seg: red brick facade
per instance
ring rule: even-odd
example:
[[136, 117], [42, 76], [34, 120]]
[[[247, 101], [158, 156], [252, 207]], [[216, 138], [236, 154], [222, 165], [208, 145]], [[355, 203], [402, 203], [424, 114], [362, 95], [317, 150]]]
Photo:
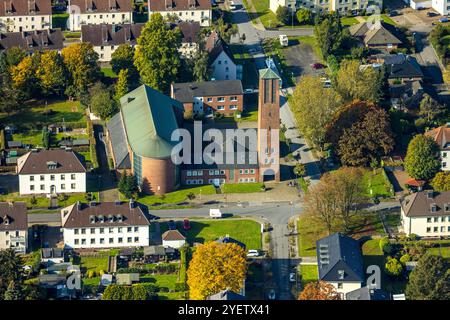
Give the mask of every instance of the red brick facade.
[[243, 168], [241, 169], [195, 169], [187, 170], [183, 169], [181, 172], [181, 184], [186, 185], [201, 185], [212, 184], [215, 179], [219, 179], [219, 183], [245, 183], [260, 182], [259, 175], [259, 168]]

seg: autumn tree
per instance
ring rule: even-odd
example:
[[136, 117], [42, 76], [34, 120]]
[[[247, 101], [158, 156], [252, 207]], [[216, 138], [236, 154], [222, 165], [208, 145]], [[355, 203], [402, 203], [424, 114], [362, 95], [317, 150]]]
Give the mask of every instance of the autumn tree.
[[14, 88], [19, 90], [25, 94], [25, 96], [30, 97], [35, 94], [38, 88], [38, 81], [36, 77], [36, 71], [39, 64], [40, 57], [40, 53], [31, 56], [27, 56], [20, 62], [15, 66], [11, 66], [11, 76], [12, 84]]
[[435, 174], [439, 171], [441, 164], [439, 157], [439, 147], [432, 138], [421, 135], [416, 135], [410, 142], [408, 146], [404, 164], [408, 173], [412, 178], [420, 180], [428, 180], [434, 177]]
[[322, 149], [325, 141], [326, 125], [329, 123], [341, 102], [340, 96], [331, 88], [323, 88], [323, 84], [318, 77], [308, 76], [302, 77], [293, 94], [290, 104], [296, 120], [299, 127], [304, 136], [316, 146]]
[[403, 267], [401, 263], [395, 258], [391, 257], [389, 257], [388, 256], [387, 261], [385, 264], [385, 272], [389, 275], [393, 277], [397, 277], [401, 275], [403, 271]]
[[129, 79], [129, 74], [128, 69], [123, 69], [119, 72], [117, 81], [115, 87], [115, 91], [114, 98], [118, 103], [120, 99], [122, 97], [129, 92], [130, 88], [128, 83]]
[[384, 75], [382, 71], [374, 68], [360, 68], [361, 66], [360, 62], [356, 60], [345, 60], [340, 63], [340, 68], [336, 75], [336, 82], [335, 80], [336, 89], [345, 101], [360, 100], [365, 101], [378, 102], [381, 95], [381, 88], [383, 83]]
[[172, 29], [164, 20], [161, 14], [155, 13], [151, 15], [149, 20], [143, 28], [140, 36], [137, 41], [138, 43], [135, 54], [134, 63], [141, 76], [142, 82], [149, 86], [162, 92], [167, 92], [171, 82], [176, 80], [180, 63], [180, 54], [178, 50], [181, 44], [181, 34], [178, 28]]
[[306, 175], [306, 168], [305, 164], [301, 163], [297, 163], [294, 168], [294, 174], [298, 175], [296, 176], [302, 177]]
[[339, 294], [333, 285], [323, 281], [315, 281], [307, 284], [300, 294], [297, 300], [341, 300]]
[[61, 53], [65, 65], [68, 71], [70, 78], [68, 91], [69, 95], [73, 95], [78, 97], [82, 94], [87, 92], [88, 88], [97, 80], [100, 74], [100, 68], [98, 64], [98, 55], [94, 50], [92, 44], [83, 42], [72, 44], [62, 49]]
[[450, 266], [448, 261], [444, 257], [426, 254], [419, 259], [418, 263], [409, 276], [409, 280], [405, 290], [406, 296], [409, 300], [450, 300]]
[[64, 91], [66, 87], [67, 83], [67, 71], [64, 64], [63, 59], [57, 51], [49, 50], [42, 53], [40, 57], [40, 62], [37, 67], [36, 74], [38, 80], [39, 80], [41, 89], [43, 94], [47, 96], [52, 94], [61, 95]]
[[434, 190], [440, 192], [446, 191], [450, 191], [450, 173], [448, 172], [438, 172], [430, 183]]
[[345, 129], [343, 134], [339, 141], [338, 152], [341, 161], [344, 165], [361, 166], [366, 166], [374, 161], [378, 161], [380, 157], [386, 155], [393, 150], [394, 145], [394, 141], [390, 126], [390, 120], [388, 114], [382, 109], [377, 108], [369, 111], [362, 120], [353, 124], [350, 129]]
[[187, 281], [189, 288], [190, 299], [197, 300], [203, 300], [208, 296], [225, 289], [229, 289], [235, 292], [239, 292], [243, 285], [245, 278], [247, 266], [246, 265], [246, 255], [244, 249], [238, 245], [233, 243], [225, 243], [209, 242], [202, 245], [198, 246], [192, 256], [187, 273], [188, 278]]

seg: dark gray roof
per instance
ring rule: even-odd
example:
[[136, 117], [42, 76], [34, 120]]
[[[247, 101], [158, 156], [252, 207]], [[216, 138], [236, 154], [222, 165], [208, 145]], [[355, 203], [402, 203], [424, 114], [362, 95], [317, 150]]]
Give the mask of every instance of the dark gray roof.
[[365, 286], [358, 289], [349, 292], [345, 295], [345, 299], [348, 300], [390, 300], [390, 295], [386, 292], [380, 289], [371, 289], [367, 286]]
[[200, 29], [200, 24], [197, 22], [185, 22], [183, 21], [178, 24], [179, 29], [181, 30], [182, 36], [182, 43], [198, 43], [198, 37], [201, 27]]
[[359, 242], [349, 237], [339, 233], [335, 233], [327, 237], [321, 239], [317, 241], [317, 251], [318, 263], [319, 279], [329, 282], [364, 282], [363, 261]]
[[21, 148], [22, 146], [22, 142], [20, 141], [8, 141], [7, 143], [9, 148]]
[[24, 202], [6, 203], [8, 202], [0, 202], [0, 231], [5, 231], [26, 230], [28, 229], [27, 210], [26, 203]]
[[89, 42], [94, 46], [117, 45], [126, 44], [135, 45], [137, 42], [137, 38], [140, 36], [144, 23], [139, 23], [135, 24], [127, 24], [113, 25], [109, 24], [91, 25], [82, 25], [81, 32], [81, 38], [83, 42]]
[[384, 63], [389, 78], [393, 79], [398, 78], [423, 78], [423, 73], [417, 61], [414, 57], [407, 55], [401, 54], [383, 56]]
[[223, 290], [215, 294], [213, 294], [207, 297], [206, 300], [245, 300], [245, 297], [232, 291], [227, 289], [228, 290]]
[[406, 216], [411, 217], [430, 217], [435, 216], [450, 215], [450, 191], [438, 192], [430, 190], [427, 190], [414, 193], [405, 197], [400, 203], [403, 210]]
[[144, 254], [145, 256], [156, 255], [164, 256], [166, 255], [165, 248], [161, 245], [154, 245], [156, 246], [152, 246], [144, 247]]
[[111, 141], [113, 155], [118, 169], [127, 169], [131, 168], [131, 164], [125, 132], [123, 124], [120, 113], [115, 114], [107, 124], [107, 128], [109, 132], [109, 137]]
[[378, 27], [375, 25], [371, 25], [367, 22], [362, 22], [358, 24], [354, 25], [349, 28], [350, 34], [355, 37], [361, 38], [365, 44], [372, 45], [378, 45], [399, 44], [403, 43], [394, 35], [397, 33], [396, 28], [388, 24], [381, 21], [381, 25]]
[[215, 81], [197, 82], [177, 83], [173, 84], [173, 98], [183, 103], [194, 102], [194, 97], [222, 96], [237, 95], [242, 95], [243, 91], [242, 82], [239, 80], [219, 80]]
[[13, 47], [18, 47], [28, 52], [40, 51], [49, 50], [61, 50], [63, 46], [64, 37], [60, 29], [51, 29], [47, 30], [40, 30], [21, 32], [16, 32], [0, 33], [0, 50], [7, 50]]

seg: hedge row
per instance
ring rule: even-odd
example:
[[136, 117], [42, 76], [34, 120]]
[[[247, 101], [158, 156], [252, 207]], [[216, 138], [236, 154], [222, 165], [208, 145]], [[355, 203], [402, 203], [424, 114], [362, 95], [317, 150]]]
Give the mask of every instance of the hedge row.
[[92, 168], [96, 170], [99, 166], [96, 149], [96, 142], [94, 134], [93, 124], [91, 120], [87, 118], [87, 132], [89, 136], [89, 140], [90, 144], [89, 148], [91, 159]]

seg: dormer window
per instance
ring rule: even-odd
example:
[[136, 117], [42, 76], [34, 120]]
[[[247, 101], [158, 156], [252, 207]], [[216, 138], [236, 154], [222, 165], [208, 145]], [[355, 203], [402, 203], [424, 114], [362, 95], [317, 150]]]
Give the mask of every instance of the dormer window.
[[445, 210], [446, 212], [450, 212], [450, 203], [448, 203], [444, 205]]
[[5, 225], [9, 225], [10, 223], [10, 219], [6, 214], [3, 218], [3, 224]]
[[340, 280], [343, 280], [345, 276], [345, 271], [343, 270], [338, 270], [338, 276]]
[[123, 222], [123, 216], [120, 214], [118, 214], [117, 217], [118, 222]]
[[428, 191], [427, 192], [427, 199], [433, 199], [433, 197], [434, 195], [432, 190]]
[[47, 164], [47, 168], [50, 170], [56, 169], [58, 165], [58, 163], [54, 161], [49, 161], [45, 164]]
[[432, 203], [430, 207], [431, 211], [432, 212], [436, 212], [437, 210], [437, 206], [434, 202], [433, 205]]
[[113, 215], [109, 215], [108, 218], [108, 222], [113, 223], [114, 221], [114, 216]]
[[104, 223], [104, 216], [103, 215], [99, 215], [98, 218], [98, 219], [100, 223]]
[[89, 219], [90, 219], [90, 223], [93, 224], [94, 224], [96, 220], [94, 215], [91, 215]]

